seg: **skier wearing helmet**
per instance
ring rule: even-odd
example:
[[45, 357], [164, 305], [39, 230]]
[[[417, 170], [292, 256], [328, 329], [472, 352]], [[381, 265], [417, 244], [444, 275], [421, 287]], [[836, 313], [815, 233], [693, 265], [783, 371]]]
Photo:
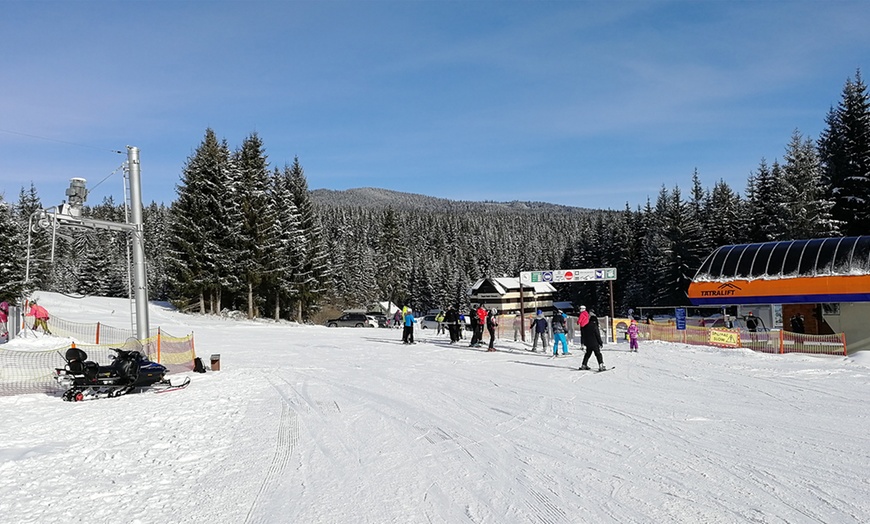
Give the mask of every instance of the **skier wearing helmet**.
[[629, 327], [627, 328], [627, 332], [629, 339], [631, 352], [638, 352], [638, 344], [639, 328], [635, 319], [631, 319]]

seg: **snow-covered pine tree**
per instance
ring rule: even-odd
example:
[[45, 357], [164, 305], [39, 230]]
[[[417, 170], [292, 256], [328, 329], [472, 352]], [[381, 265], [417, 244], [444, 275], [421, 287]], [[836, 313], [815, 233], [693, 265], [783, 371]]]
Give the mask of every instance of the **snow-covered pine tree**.
[[819, 150], [824, 173], [824, 177], [829, 189], [828, 195], [835, 201], [832, 211], [833, 218], [842, 223], [841, 232], [848, 236], [870, 234], [870, 96], [858, 70], [854, 79], [847, 79], [843, 91], [841, 100], [836, 110], [831, 109], [826, 119], [827, 128], [823, 132], [819, 140]]
[[[79, 280], [78, 293], [117, 297], [128, 297], [130, 290], [130, 269], [129, 233], [96, 230], [84, 233], [81, 262], [78, 275]], [[83, 215], [91, 218], [119, 223], [125, 223], [127, 218], [123, 206], [116, 205], [113, 198], [109, 195], [99, 205], [83, 208]]]
[[269, 195], [269, 173], [267, 157], [262, 141], [257, 133], [251, 133], [233, 155], [235, 161], [234, 174], [236, 197], [241, 216], [239, 234], [233, 247], [237, 250], [237, 266], [241, 270], [248, 318], [260, 317], [259, 309], [263, 298], [261, 284], [268, 284], [273, 265], [274, 254], [278, 250], [275, 211], [272, 207]]
[[659, 229], [657, 246], [659, 251], [658, 288], [658, 305], [687, 305], [687, 290], [696, 270], [708, 253], [704, 250], [702, 240], [703, 232], [700, 221], [687, 202], [683, 201], [679, 188], [675, 187], [670, 194], [664, 187], [658, 197], [656, 208], [657, 221]]
[[699, 248], [706, 252], [712, 251], [715, 247], [710, 236], [705, 232], [710, 222], [709, 209], [710, 192], [703, 187], [700, 180], [700, 175], [696, 167], [692, 176], [692, 182], [691, 197], [688, 203], [690, 211], [694, 214], [696, 219], [699, 223], [701, 228], [704, 232], [701, 236]]
[[407, 242], [403, 234], [396, 212], [391, 206], [381, 213], [379, 222], [377, 242], [376, 265], [376, 277], [379, 296], [397, 304], [404, 303], [408, 290], [408, 278], [410, 265]]
[[[98, 232], [76, 233], [79, 238], [76, 245], [80, 253], [76, 276], [75, 292], [84, 295], [107, 296], [125, 296], [127, 288], [126, 283], [126, 274], [119, 274], [114, 257], [109, 254], [109, 250], [105, 249], [105, 237]], [[119, 281], [122, 277], [125, 281]]]
[[208, 128], [201, 144], [187, 160], [182, 170], [181, 183], [176, 188], [178, 196], [170, 208], [169, 235], [170, 239], [167, 254], [167, 269], [169, 283], [175, 295], [183, 297], [197, 297], [201, 314], [206, 312], [206, 298], [212, 313], [219, 313], [221, 306], [221, 293], [230, 275], [236, 274], [228, 256], [234, 250], [226, 244], [237, 235], [238, 219], [232, 212], [235, 205], [235, 188], [232, 183], [230, 153], [226, 141], [218, 142], [213, 130]]
[[747, 189], [748, 201], [749, 240], [753, 242], [765, 242], [786, 239], [789, 230], [785, 221], [787, 216], [787, 205], [785, 199], [782, 170], [776, 160], [771, 167], [762, 159], [757, 170], [750, 178], [751, 190]]
[[[39, 228], [30, 231], [30, 261], [29, 276], [30, 280], [25, 286], [25, 294], [35, 289], [47, 289], [51, 286], [53, 272], [51, 262], [51, 240], [50, 231]], [[17, 205], [13, 208], [13, 214], [19, 226], [22, 236], [23, 243], [19, 251], [22, 262], [26, 268], [28, 229], [33, 224], [31, 218], [35, 212], [43, 209], [34, 184], [31, 182], [29, 189], [21, 188]]]
[[637, 287], [633, 284], [639, 261], [639, 253], [635, 248], [635, 239], [639, 233], [635, 230], [634, 214], [626, 202], [626, 207], [619, 215], [614, 217], [609, 229], [608, 239], [605, 243], [606, 256], [603, 262], [604, 267], [616, 267], [618, 278], [613, 284], [615, 308], [621, 311], [625, 311], [639, 303], [640, 296]]
[[157, 300], [166, 300], [169, 296], [169, 286], [167, 274], [167, 259], [165, 255], [169, 248], [169, 212], [165, 205], [152, 202], [143, 208], [143, 212], [146, 264], [149, 293], [149, 298]]
[[293, 286], [297, 292], [295, 300], [296, 308], [296, 319], [300, 322], [308, 318], [320, 307], [319, 302], [321, 298], [329, 288], [331, 281], [331, 270], [328, 264], [328, 260], [325, 240], [323, 236], [320, 219], [315, 212], [308, 189], [308, 184], [298, 157], [295, 157], [290, 169], [290, 176], [294, 201], [299, 213], [300, 227], [305, 239], [304, 252], [304, 260]]
[[797, 239], [820, 238], [836, 236], [840, 233], [837, 224], [831, 217], [833, 202], [826, 194], [821, 175], [821, 165], [816, 147], [812, 140], [804, 138], [796, 128], [787, 147], [782, 168], [783, 198], [786, 206], [785, 213], [786, 238]]
[[739, 195], [733, 191], [725, 181], [721, 179], [714, 185], [706, 205], [707, 210], [706, 235], [709, 241], [708, 245], [713, 249], [721, 246], [735, 244], [745, 239], [745, 228], [743, 222], [742, 202]]
[[292, 286], [297, 274], [301, 269], [304, 259], [305, 238], [300, 226], [300, 217], [293, 198], [290, 165], [285, 165], [282, 172], [277, 170], [273, 173], [271, 194], [273, 201], [272, 205], [277, 211], [276, 216], [277, 224], [278, 246], [275, 256], [276, 266], [275, 270], [274, 287], [271, 291], [273, 297], [274, 319], [279, 320], [282, 310], [287, 309], [288, 314], [291, 301], [296, 295], [298, 291]]
[[0, 245], [2, 245], [4, 255], [0, 260], [0, 301], [6, 301], [12, 303], [17, 303], [19, 298], [25, 293], [25, 254], [22, 248], [27, 244], [20, 222], [15, 219], [10, 204], [3, 200], [2, 194], [0, 194]]

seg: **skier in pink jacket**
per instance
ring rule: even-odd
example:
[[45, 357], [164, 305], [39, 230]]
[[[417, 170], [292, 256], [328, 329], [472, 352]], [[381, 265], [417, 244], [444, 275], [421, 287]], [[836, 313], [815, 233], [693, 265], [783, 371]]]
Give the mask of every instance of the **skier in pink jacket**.
[[632, 319], [628, 328], [627, 329], [627, 333], [629, 338], [630, 346], [630, 351], [634, 352], [638, 352], [638, 344], [639, 328], [637, 324], [636, 320]]
[[51, 334], [47, 324], [50, 317], [46, 309], [38, 304], [35, 300], [33, 300], [29, 311], [26, 316], [33, 316], [34, 318], [33, 331], [41, 327], [46, 334]]

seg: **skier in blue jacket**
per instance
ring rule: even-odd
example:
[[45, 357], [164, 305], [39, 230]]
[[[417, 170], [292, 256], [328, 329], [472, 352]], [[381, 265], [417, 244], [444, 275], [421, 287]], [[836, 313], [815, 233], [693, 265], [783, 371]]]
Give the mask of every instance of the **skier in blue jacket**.
[[569, 354], [566, 335], [567, 328], [566, 323], [566, 316], [562, 311], [557, 309], [552, 320], [552, 327], [554, 340], [553, 353], [554, 357], [558, 355], [558, 347], [561, 342], [564, 356]]

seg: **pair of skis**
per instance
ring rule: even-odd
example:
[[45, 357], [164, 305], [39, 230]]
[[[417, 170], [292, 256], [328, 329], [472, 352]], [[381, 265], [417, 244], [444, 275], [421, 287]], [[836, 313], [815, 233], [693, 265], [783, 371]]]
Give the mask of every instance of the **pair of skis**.
[[591, 371], [597, 373], [601, 373], [607, 371], [609, 371], [615, 369], [615, 366], [611, 366], [613, 367], [608, 367], [604, 369], [597, 369], [591, 368], [586, 370], [582, 369], [577, 369], [580, 371]]

